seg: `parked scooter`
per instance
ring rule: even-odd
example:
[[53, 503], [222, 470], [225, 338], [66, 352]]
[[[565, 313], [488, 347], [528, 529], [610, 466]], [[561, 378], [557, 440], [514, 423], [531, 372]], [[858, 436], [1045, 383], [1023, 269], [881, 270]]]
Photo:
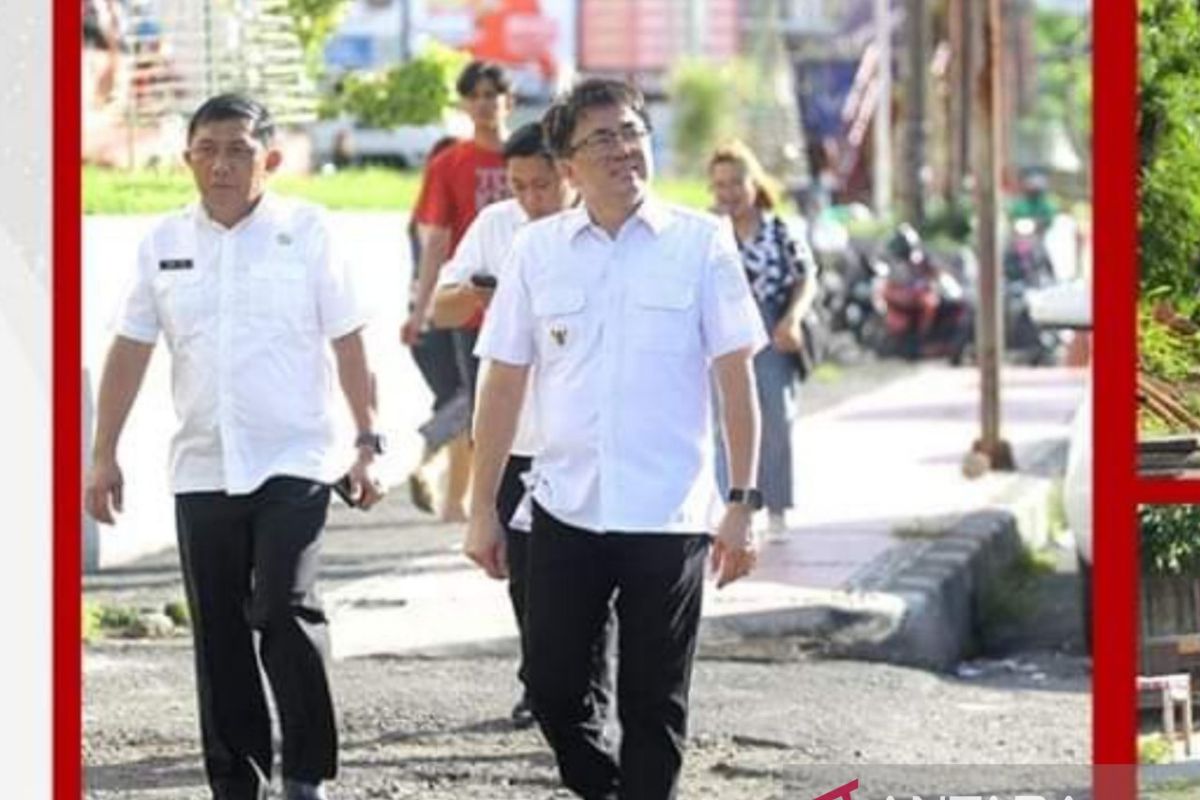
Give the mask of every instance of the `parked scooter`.
[[887, 274], [876, 277], [874, 289], [875, 304], [880, 313], [864, 330], [864, 340], [881, 356], [899, 355], [911, 360], [922, 358], [946, 358], [956, 365], [961, 363], [972, 337], [973, 313], [962, 284], [952, 273], [929, 257], [917, 232], [911, 225], [902, 222], [885, 245], [881, 259]]

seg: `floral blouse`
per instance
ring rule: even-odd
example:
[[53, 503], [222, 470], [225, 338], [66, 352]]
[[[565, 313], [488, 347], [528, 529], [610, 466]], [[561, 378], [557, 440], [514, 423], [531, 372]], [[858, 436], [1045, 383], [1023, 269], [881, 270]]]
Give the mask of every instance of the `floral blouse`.
[[772, 322], [778, 320], [787, 308], [796, 284], [814, 273], [812, 253], [806, 242], [793, 237], [786, 224], [778, 215], [763, 211], [758, 232], [752, 240], [738, 243], [752, 292], [764, 318]]

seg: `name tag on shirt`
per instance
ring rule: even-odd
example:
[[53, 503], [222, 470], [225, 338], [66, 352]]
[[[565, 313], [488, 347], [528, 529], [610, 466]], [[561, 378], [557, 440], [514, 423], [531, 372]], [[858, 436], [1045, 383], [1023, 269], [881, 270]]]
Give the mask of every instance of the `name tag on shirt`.
[[159, 267], [160, 271], [189, 270], [193, 268], [193, 259], [167, 259], [159, 261]]

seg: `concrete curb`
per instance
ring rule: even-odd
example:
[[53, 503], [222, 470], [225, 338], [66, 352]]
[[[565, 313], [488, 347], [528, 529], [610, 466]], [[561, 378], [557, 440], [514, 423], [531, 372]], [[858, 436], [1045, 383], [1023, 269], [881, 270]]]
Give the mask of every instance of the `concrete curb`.
[[900, 538], [897, 545], [859, 570], [845, 590], [820, 593], [799, 608], [708, 619], [702, 624], [701, 652], [737, 655], [746, 650], [770, 657], [767, 637], [810, 637], [821, 651], [832, 656], [879, 661], [946, 672], [977, 650], [983, 588], [1003, 574], [1015, 563], [1025, 546], [1036, 549], [1051, 542], [1047, 509], [1053, 482], [1047, 478], [1005, 475], [994, 508], [967, 513], [918, 527], [947, 531], [936, 538]]
[[967, 514], [944, 536], [910, 549], [907, 559], [855, 588], [899, 597], [904, 610], [887, 625], [877, 626], [883, 633], [874, 637], [834, 635], [830, 648], [835, 654], [921, 667], [944, 671], [950, 669], [974, 649], [982, 588], [1008, 569], [1018, 557], [1023, 546], [1015, 515], [1009, 511], [991, 510]]

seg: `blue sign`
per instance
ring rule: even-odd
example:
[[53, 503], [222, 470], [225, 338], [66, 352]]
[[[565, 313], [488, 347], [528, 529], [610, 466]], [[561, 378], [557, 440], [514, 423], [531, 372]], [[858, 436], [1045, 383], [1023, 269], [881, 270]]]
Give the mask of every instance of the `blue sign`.
[[370, 68], [376, 65], [375, 44], [375, 38], [369, 35], [350, 35], [341, 34], [331, 37], [325, 48], [324, 55], [325, 62], [328, 67], [350, 70]]

